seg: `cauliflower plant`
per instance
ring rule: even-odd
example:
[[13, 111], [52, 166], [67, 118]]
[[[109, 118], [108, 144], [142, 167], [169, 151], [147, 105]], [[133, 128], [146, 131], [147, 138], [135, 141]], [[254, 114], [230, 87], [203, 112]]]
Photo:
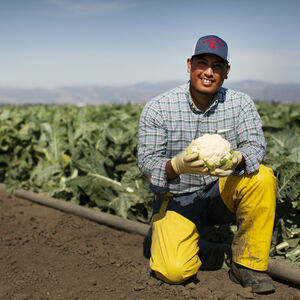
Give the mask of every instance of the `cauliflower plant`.
[[232, 166], [233, 151], [231, 149], [231, 145], [227, 140], [222, 138], [219, 134], [204, 134], [204, 135], [194, 140], [188, 150], [187, 149], [188, 154], [194, 153], [198, 153], [198, 159], [203, 160], [206, 167], [210, 170], [215, 170], [216, 168], [220, 168], [226, 170]]

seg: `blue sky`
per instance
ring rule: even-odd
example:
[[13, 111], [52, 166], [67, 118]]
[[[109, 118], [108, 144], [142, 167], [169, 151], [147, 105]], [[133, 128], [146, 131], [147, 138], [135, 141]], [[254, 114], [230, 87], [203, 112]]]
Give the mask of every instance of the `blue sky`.
[[284, 82], [300, 82], [299, 72], [300, 68], [300, 1], [296, 0], [275, 1], [265, 0], [216, 0], [212, 1], [192, 0], [179, 1], [161, 0], [48, 0], [0, 0], [0, 85], [26, 87], [51, 87], [94, 84], [101, 85], [125, 85], [140, 82], [155, 82], [173, 80], [187, 81], [186, 60], [191, 54], [196, 40], [203, 35], [216, 34], [225, 40], [229, 46], [231, 70], [228, 81], [237, 81], [251, 79], [277, 83]]

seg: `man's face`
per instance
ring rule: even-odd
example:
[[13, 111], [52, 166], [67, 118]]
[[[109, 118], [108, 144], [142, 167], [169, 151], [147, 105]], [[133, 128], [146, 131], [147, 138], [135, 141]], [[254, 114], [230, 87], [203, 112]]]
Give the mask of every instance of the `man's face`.
[[224, 60], [217, 56], [213, 54], [202, 54], [187, 60], [188, 73], [190, 73], [190, 77], [191, 91], [201, 94], [208, 95], [214, 95], [222, 85], [228, 74], [230, 69], [230, 66]]

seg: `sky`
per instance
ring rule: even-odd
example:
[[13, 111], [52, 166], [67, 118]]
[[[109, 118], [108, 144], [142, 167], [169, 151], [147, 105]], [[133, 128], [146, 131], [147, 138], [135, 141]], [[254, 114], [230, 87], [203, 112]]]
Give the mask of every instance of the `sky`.
[[104, 85], [119, 86], [143, 82], [180, 81], [187, 81], [189, 77], [186, 68], [186, 59], [192, 55], [193, 48], [198, 38], [205, 35], [214, 34], [224, 39], [229, 47], [231, 70], [227, 81], [259, 80], [275, 83], [300, 83], [299, 71], [300, 67], [300, 0], [215, 0], [211, 1], [193, 0], [110, 0], [0, 0], [0, 86], [22, 87], [29, 88], [37, 87], [52, 88], [63, 86]]

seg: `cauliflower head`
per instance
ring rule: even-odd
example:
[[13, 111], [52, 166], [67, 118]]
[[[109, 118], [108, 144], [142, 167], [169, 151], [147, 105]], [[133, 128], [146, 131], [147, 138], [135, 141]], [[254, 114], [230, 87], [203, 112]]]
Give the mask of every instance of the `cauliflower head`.
[[231, 146], [228, 141], [218, 134], [204, 134], [204, 135], [194, 140], [191, 144], [187, 151], [188, 154], [194, 153], [198, 153], [198, 159], [203, 160], [206, 167], [210, 170], [215, 170], [216, 168], [220, 168], [225, 170], [230, 168], [232, 165], [233, 151], [231, 150]]

